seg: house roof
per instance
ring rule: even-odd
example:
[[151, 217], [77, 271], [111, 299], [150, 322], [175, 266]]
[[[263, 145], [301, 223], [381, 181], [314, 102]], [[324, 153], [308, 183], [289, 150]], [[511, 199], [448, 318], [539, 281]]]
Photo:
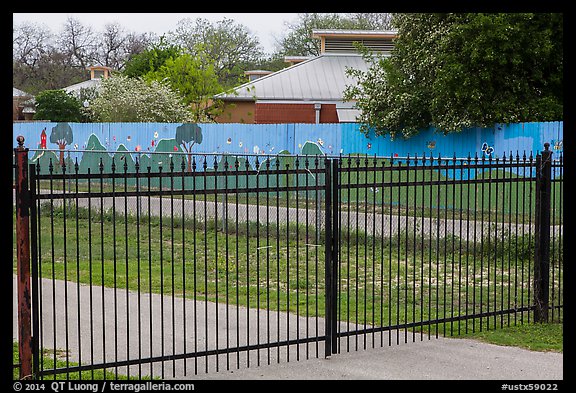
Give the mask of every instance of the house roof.
[[77, 92], [81, 89], [97, 87], [100, 85], [102, 79], [98, 78], [96, 79], [92, 79], [88, 80], [75, 84], [65, 87], [64, 90], [70, 93], [71, 92]]
[[353, 85], [356, 81], [345, 72], [349, 68], [366, 71], [368, 66], [360, 54], [330, 54], [326, 53], [275, 72], [239, 86], [234, 89], [235, 93], [222, 93], [215, 96], [215, 98], [231, 101], [280, 100], [295, 101], [341, 101], [345, 90], [348, 85]]
[[32, 95], [14, 87], [13, 88], [13, 97], [32, 97]]
[[331, 37], [342, 37], [377, 38], [392, 38], [398, 35], [398, 30], [356, 30], [334, 29], [312, 29], [312, 38]]

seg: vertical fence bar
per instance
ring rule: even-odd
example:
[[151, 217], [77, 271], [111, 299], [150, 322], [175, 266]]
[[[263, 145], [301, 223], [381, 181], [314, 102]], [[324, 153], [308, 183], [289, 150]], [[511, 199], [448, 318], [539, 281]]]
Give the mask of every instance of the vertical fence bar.
[[535, 304], [534, 317], [534, 322], [548, 322], [549, 291], [550, 235], [550, 201], [551, 179], [551, 157], [552, 153], [549, 149], [549, 143], [544, 143], [545, 150], [536, 156], [536, 187], [535, 246], [534, 283], [534, 300]]
[[18, 280], [17, 284], [18, 300], [18, 339], [20, 366], [20, 379], [27, 378], [32, 375], [32, 342], [31, 321], [30, 258], [30, 244], [29, 231], [30, 197], [28, 186], [28, 148], [24, 148], [24, 136], [17, 136], [18, 147], [14, 149], [17, 163], [15, 196], [16, 194], [16, 223], [17, 245], [17, 268]]

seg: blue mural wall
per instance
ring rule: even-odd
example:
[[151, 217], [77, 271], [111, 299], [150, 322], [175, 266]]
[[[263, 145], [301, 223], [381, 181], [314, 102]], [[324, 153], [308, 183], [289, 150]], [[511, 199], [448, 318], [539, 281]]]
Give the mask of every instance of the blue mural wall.
[[[544, 149], [544, 143], [549, 143], [557, 158], [563, 150], [563, 122], [536, 122], [534, 123], [498, 124], [490, 128], [471, 128], [455, 134], [443, 135], [430, 128], [411, 138], [392, 140], [388, 137], [362, 134], [357, 123], [326, 124], [198, 124], [201, 130], [201, 139], [194, 143], [190, 142], [185, 146], [176, 141], [176, 132], [181, 123], [63, 123], [58, 129], [69, 126], [70, 130], [62, 145], [68, 156], [81, 157], [83, 150], [104, 150], [142, 156], [149, 152], [182, 152], [188, 149], [194, 153], [277, 155], [278, 153], [344, 155], [356, 153], [389, 157], [401, 157], [419, 155], [450, 157], [484, 156], [490, 152], [494, 158], [510, 155], [536, 153]], [[13, 123], [13, 146], [17, 146], [16, 137], [21, 134], [25, 139], [25, 146], [31, 149], [58, 149], [56, 130], [60, 123], [44, 122]]]

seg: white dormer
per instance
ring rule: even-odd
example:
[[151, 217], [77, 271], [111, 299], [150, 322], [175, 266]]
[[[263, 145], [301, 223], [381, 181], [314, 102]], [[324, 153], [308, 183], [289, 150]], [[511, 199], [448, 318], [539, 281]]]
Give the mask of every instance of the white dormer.
[[334, 29], [330, 30], [312, 30], [312, 38], [319, 38], [321, 41], [321, 54], [330, 53], [358, 53], [353, 42], [358, 42], [370, 50], [386, 54], [390, 54], [394, 46], [393, 41], [398, 35], [398, 32], [393, 30], [345, 30]]
[[268, 75], [272, 73], [272, 71], [264, 70], [248, 70], [250, 71], [245, 71], [245, 75], [249, 77], [249, 81], [253, 81], [260, 78], [261, 77]]

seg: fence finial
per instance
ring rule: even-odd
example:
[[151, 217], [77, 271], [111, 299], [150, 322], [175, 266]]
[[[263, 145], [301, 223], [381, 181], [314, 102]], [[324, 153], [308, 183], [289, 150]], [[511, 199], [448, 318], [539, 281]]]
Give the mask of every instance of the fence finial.
[[548, 151], [549, 149], [550, 143], [547, 142], [545, 143], [544, 144], [545, 151]]
[[20, 135], [16, 137], [16, 139], [18, 143], [18, 147], [20, 148], [24, 147], [24, 143], [25, 139], [24, 136]]

